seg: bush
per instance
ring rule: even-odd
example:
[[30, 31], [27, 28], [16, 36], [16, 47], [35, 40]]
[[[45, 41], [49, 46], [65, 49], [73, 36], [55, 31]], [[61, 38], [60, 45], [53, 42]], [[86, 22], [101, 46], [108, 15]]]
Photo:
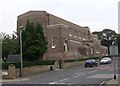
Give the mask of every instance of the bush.
[[[41, 65], [54, 65], [55, 61], [56, 60], [47, 60], [45, 61], [27, 61], [23, 62], [23, 67], [27, 67]], [[8, 66], [11, 64], [15, 65], [16, 68], [20, 68], [21, 64], [20, 62], [3, 62], [2, 65], [2, 69], [8, 69]]]
[[23, 63], [23, 67], [27, 67], [40, 65], [54, 65], [54, 62], [56, 61], [52, 60], [48, 60], [44, 61], [27, 61]]
[[86, 58], [74, 59], [69, 59], [64, 61], [65, 63], [70, 62], [83, 61], [89, 59], [98, 59], [100, 57], [86, 57]]
[[11, 64], [15, 65], [16, 68], [20, 68], [20, 61], [19, 63], [17, 62], [18, 63], [12, 62], [3, 62], [2, 65], [2, 69], [8, 69], [8, 66]]

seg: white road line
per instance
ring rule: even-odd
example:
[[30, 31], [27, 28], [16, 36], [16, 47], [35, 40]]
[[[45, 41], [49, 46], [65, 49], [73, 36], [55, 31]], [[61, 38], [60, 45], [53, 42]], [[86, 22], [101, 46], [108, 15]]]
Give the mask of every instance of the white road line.
[[74, 75], [73, 77], [75, 78], [86, 74], [84, 73], [82, 74]]
[[47, 84], [57, 84], [59, 82], [54, 81], [56, 82], [51, 82]]
[[69, 79], [71, 78], [66, 78], [64, 79], [58, 81], [61, 82]]
[[92, 71], [88, 72], [88, 73], [92, 73], [98, 71], [96, 70]]
[[77, 76], [72, 76], [76, 78], [77, 77], [82, 76], [80, 75], [75, 75]]
[[64, 83], [60, 83], [66, 80], [71, 79], [69, 78], [64, 78], [66, 79], [62, 79], [57, 81], [50, 82], [49, 84], [66, 84]]

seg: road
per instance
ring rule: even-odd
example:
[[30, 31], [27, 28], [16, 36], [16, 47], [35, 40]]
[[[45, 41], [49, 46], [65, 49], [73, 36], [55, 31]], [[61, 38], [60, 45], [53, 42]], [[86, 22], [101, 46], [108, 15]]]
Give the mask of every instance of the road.
[[[113, 79], [114, 75], [114, 65], [112, 61], [112, 64], [102, 65], [98, 65], [98, 67], [86, 68], [85, 69], [84, 65], [78, 66], [73, 68], [65, 69], [57, 69], [53, 71], [37, 74], [27, 77], [13, 81], [5, 82], [2, 83], [5, 84], [78, 84], [83, 85], [94, 84], [94, 85], [96, 84], [97, 85], [103, 82], [104, 81], [106, 81], [110, 79]], [[118, 76], [117, 72], [118, 68], [117, 60], [115, 61], [116, 65], [115, 63], [116, 67], [115, 65], [116, 76]]]

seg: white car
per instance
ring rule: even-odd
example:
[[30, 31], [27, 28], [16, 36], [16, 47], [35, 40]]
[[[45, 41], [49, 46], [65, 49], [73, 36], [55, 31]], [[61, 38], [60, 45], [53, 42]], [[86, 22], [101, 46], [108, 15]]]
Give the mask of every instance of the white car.
[[105, 57], [101, 59], [100, 64], [111, 64], [111, 59], [109, 57]]

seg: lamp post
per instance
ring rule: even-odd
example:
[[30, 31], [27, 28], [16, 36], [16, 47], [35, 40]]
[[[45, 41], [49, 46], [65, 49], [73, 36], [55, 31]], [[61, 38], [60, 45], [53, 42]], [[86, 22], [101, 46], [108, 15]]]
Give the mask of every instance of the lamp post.
[[22, 77], [22, 69], [23, 65], [22, 54], [22, 32], [23, 26], [21, 26], [19, 27], [20, 35], [20, 64], [21, 62], [20, 71], [20, 77]]
[[112, 44], [114, 53], [113, 51], [113, 55], [114, 65], [114, 79], [116, 79], [116, 75], [115, 64], [115, 55], [114, 57], [115, 53], [115, 42], [113, 40]]

